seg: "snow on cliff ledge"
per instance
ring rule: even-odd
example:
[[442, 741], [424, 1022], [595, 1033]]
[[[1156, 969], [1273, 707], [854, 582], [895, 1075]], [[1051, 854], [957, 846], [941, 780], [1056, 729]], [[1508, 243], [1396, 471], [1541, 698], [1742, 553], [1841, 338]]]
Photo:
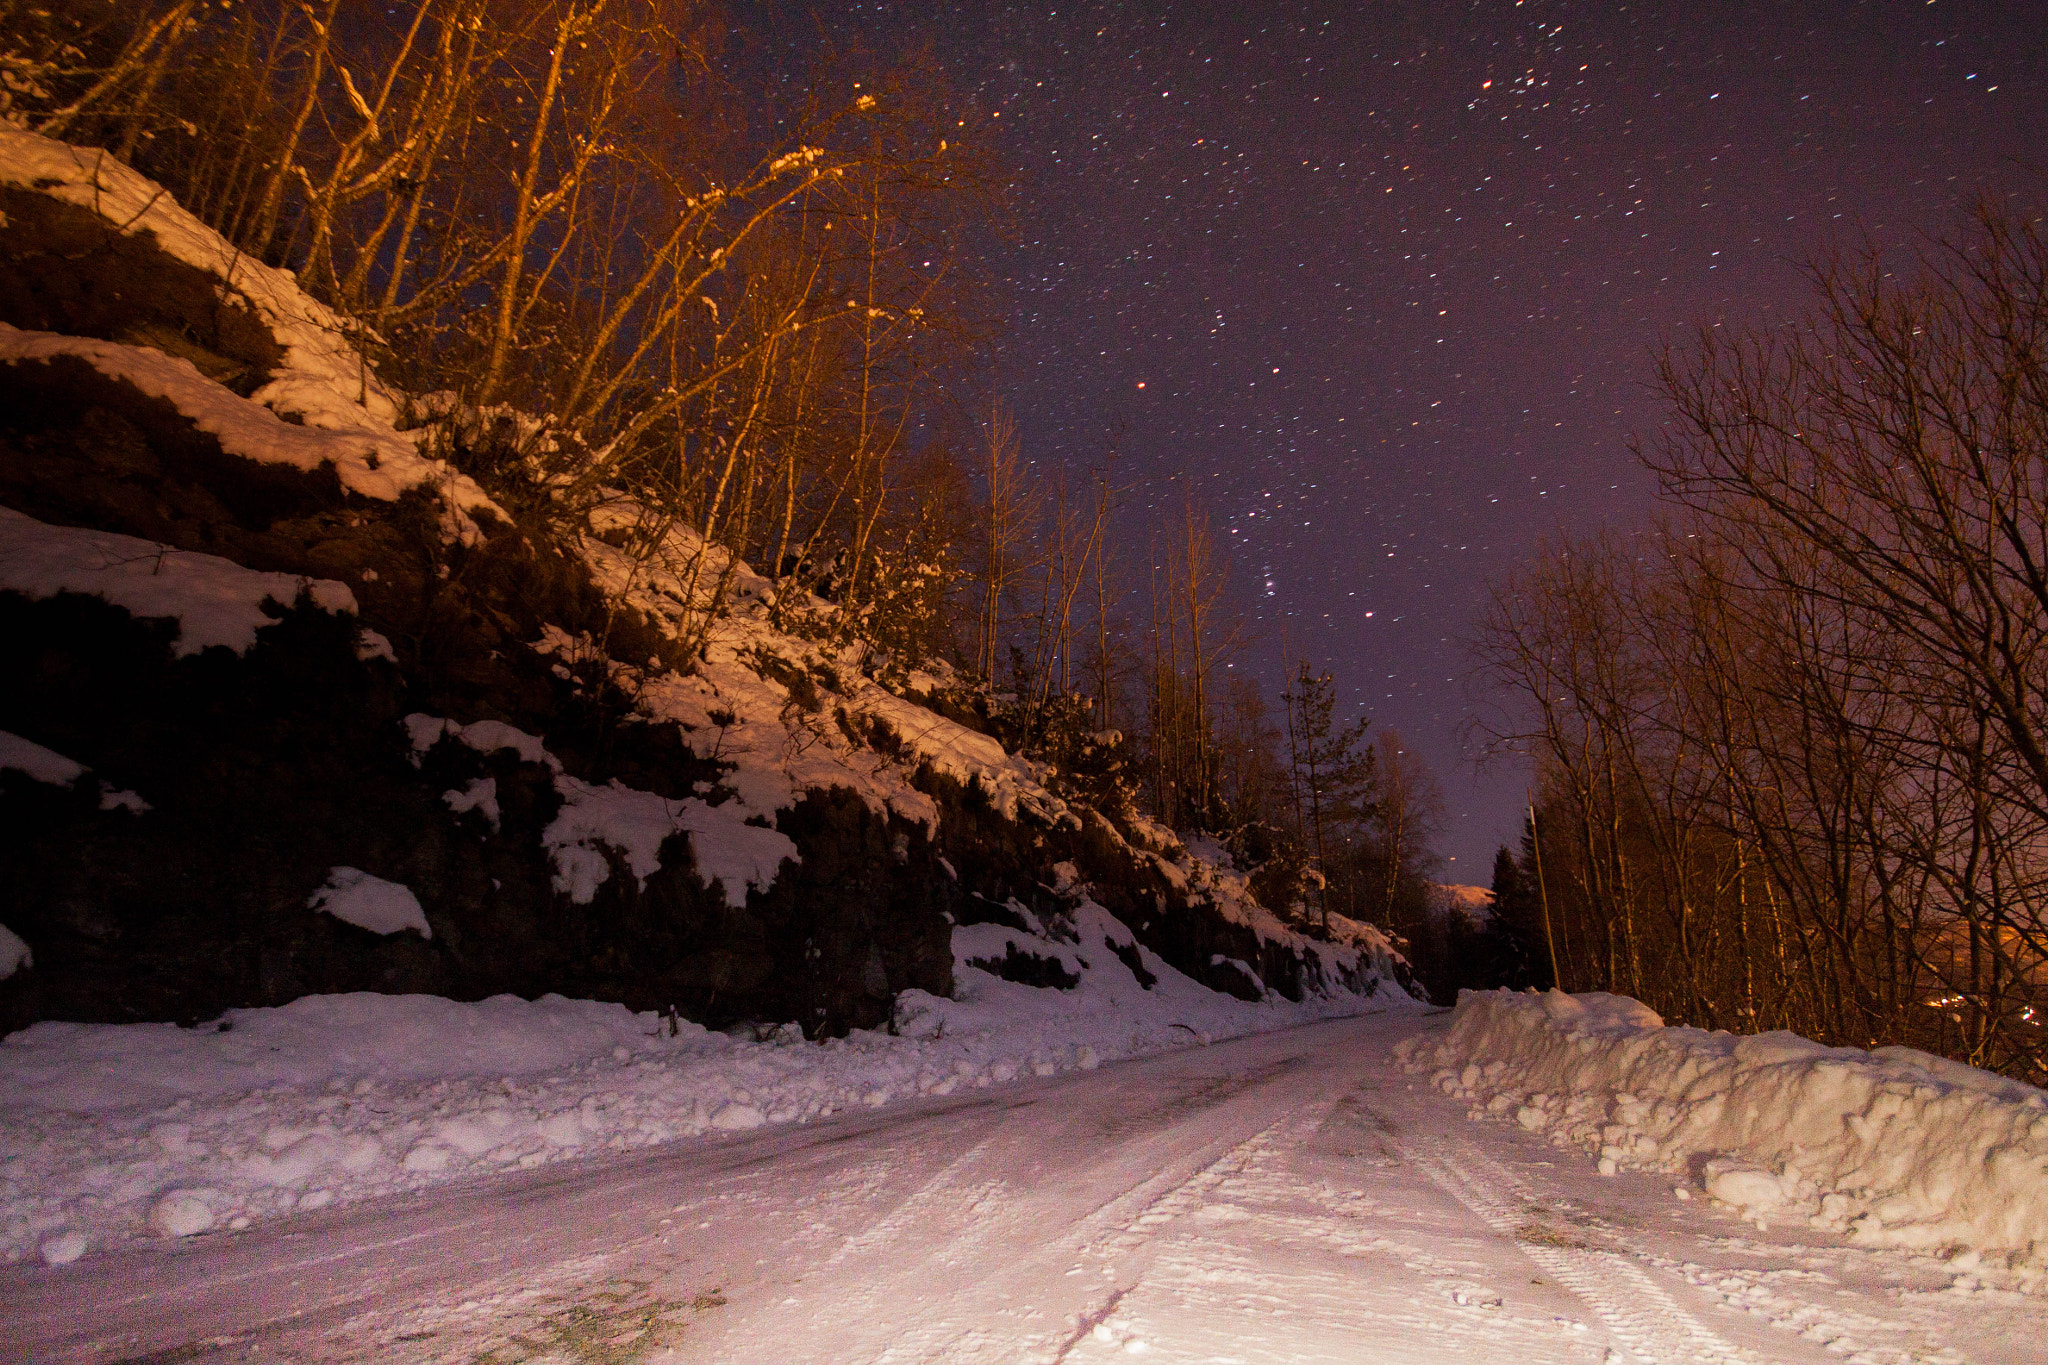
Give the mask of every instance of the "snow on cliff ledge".
[[275, 620], [265, 603], [290, 606], [303, 597], [326, 611], [354, 615], [359, 606], [350, 587], [337, 581], [253, 570], [227, 560], [117, 533], [50, 525], [0, 506], [0, 587], [38, 600], [64, 593], [96, 595], [140, 618], [175, 618], [180, 625], [174, 651], [181, 657], [218, 645], [244, 653], [255, 645], [258, 631]]
[[2036, 1267], [2048, 1263], [2048, 1092], [1908, 1048], [1830, 1048], [1784, 1031], [1745, 1037], [1665, 1025], [1654, 1012], [1625, 996], [1464, 992], [1445, 1036], [1404, 1040], [1395, 1054], [1411, 1071], [1433, 1070], [1436, 1088], [1473, 1102], [1472, 1116], [1509, 1118], [1559, 1144], [1596, 1149], [1603, 1174], [1625, 1167], [1678, 1171], [1695, 1164], [1707, 1194], [1752, 1219], [1799, 1217], [1864, 1243], [1922, 1249], [1958, 1246]]
[[169, 256], [215, 277], [247, 303], [285, 353], [283, 362], [252, 396], [255, 409], [189, 365], [148, 348], [0, 328], [0, 361], [17, 362], [69, 354], [153, 397], [166, 398], [236, 455], [306, 468], [330, 461], [345, 488], [387, 502], [415, 485], [432, 484], [450, 508], [450, 535], [469, 541], [477, 532], [467, 513], [481, 508], [510, 520], [473, 480], [419, 451], [411, 435], [397, 430], [398, 400], [351, 343], [349, 322], [303, 292], [291, 274], [249, 258], [183, 208], [162, 188], [100, 149], [66, 145], [0, 121], [0, 184], [24, 187], [91, 211], [122, 235], [151, 238]]

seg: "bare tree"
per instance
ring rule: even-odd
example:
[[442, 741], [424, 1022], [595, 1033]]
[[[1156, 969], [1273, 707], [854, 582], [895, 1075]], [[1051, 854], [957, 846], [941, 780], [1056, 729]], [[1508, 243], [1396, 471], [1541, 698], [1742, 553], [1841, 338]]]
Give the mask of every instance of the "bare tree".
[[2038, 1020], [2048, 965], [2048, 567], [2048, 488], [2040, 455], [2048, 438], [2048, 253], [2035, 222], [1981, 210], [1968, 232], [1931, 249], [1908, 278], [1873, 253], [1824, 259], [1813, 272], [1819, 308], [1799, 326], [1729, 338], [1713, 330], [1665, 356], [1659, 373], [1677, 419], [1642, 457], [1662, 477], [1679, 516], [1630, 544], [1563, 545], [1533, 575], [1497, 595], [1482, 656], [1528, 705], [1515, 735], [1542, 757], [1545, 884], [1564, 904], [1563, 969], [1580, 983], [1633, 991], [1694, 1022], [1789, 1027], [1845, 1042], [1905, 1041], [2031, 1077], [2047, 1062]]

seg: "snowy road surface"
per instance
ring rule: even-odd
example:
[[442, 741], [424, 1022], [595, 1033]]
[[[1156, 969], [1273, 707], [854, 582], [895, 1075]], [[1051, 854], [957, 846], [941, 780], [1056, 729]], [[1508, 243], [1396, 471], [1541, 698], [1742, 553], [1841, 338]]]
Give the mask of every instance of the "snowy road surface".
[[1124, 1358], [1224, 1362], [1759, 1362], [2030, 1362], [2048, 1357], [2048, 1301], [2010, 1291], [2001, 1271], [1858, 1247], [1802, 1226], [1759, 1229], [1698, 1199], [1679, 1201], [1672, 1176], [1597, 1176], [1588, 1158], [1505, 1124], [1482, 1123], [1387, 1060], [1391, 1043], [1449, 1017], [1399, 1014], [1325, 1023], [816, 1123], [547, 1168], [54, 1266], [0, 1270], [0, 1359], [44, 1361], [642, 1362], [1080, 1362]]

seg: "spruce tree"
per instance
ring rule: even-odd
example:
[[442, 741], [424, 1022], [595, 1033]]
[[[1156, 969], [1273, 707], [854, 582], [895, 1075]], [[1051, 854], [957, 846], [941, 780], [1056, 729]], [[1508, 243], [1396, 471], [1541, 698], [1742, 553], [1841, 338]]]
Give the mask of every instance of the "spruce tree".
[[1329, 672], [1312, 673], [1306, 660], [1302, 660], [1290, 690], [1283, 693], [1289, 749], [1290, 795], [1295, 821], [1323, 879], [1317, 897], [1322, 927], [1327, 931], [1330, 899], [1329, 844], [1340, 831], [1357, 829], [1373, 818], [1378, 786], [1377, 758], [1364, 741], [1370, 722], [1366, 717], [1340, 729], [1335, 722], [1334, 682]]

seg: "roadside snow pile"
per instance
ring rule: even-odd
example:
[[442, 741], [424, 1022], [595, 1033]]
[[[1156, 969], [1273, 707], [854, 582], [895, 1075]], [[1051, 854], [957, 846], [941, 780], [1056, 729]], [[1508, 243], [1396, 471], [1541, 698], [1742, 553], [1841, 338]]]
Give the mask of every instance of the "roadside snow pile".
[[1751, 1219], [1801, 1217], [1864, 1243], [2001, 1256], [2016, 1266], [2048, 1264], [2048, 1092], [1910, 1049], [1829, 1048], [1784, 1031], [1746, 1037], [1664, 1025], [1658, 1015], [1631, 999], [1609, 995], [1521, 994], [1498, 991], [1463, 993], [1446, 1036], [1406, 1039], [1395, 1052], [1410, 1071], [1433, 1070], [1436, 1088], [1474, 1103], [1473, 1115], [1509, 1119], [1560, 1144], [1596, 1149], [1603, 1174], [1625, 1167], [1693, 1172], [1707, 1194]]
[[[185, 1236], [485, 1173], [768, 1124], [802, 1122], [918, 1096], [936, 1096], [1378, 1007], [1413, 1008], [1416, 1003], [1388, 982], [1376, 997], [1247, 1003], [1213, 992], [1166, 966], [1102, 908], [1085, 902], [1041, 933], [970, 925], [956, 935], [957, 1000], [906, 991], [898, 1006], [900, 1037], [873, 1030], [809, 1044], [794, 1023], [726, 1035], [683, 1020], [552, 995], [531, 1003], [507, 995], [468, 1005], [428, 996], [314, 995], [278, 1008], [238, 1010], [202, 1027], [40, 1023], [0, 1041], [0, 1258], [68, 1262], [94, 1247], [155, 1236]], [[996, 941], [1068, 966], [1077, 980], [1069, 990], [1020, 986], [968, 964], [1004, 950]]]
[[0, 506], [0, 588], [38, 599], [66, 592], [98, 596], [140, 618], [176, 618], [181, 624], [174, 650], [181, 658], [217, 644], [244, 653], [255, 644], [257, 632], [276, 618], [263, 607], [267, 601], [290, 607], [303, 595], [315, 605], [332, 612], [355, 614], [359, 605], [350, 587], [337, 581], [253, 570], [228, 560], [115, 533], [50, 525]]

